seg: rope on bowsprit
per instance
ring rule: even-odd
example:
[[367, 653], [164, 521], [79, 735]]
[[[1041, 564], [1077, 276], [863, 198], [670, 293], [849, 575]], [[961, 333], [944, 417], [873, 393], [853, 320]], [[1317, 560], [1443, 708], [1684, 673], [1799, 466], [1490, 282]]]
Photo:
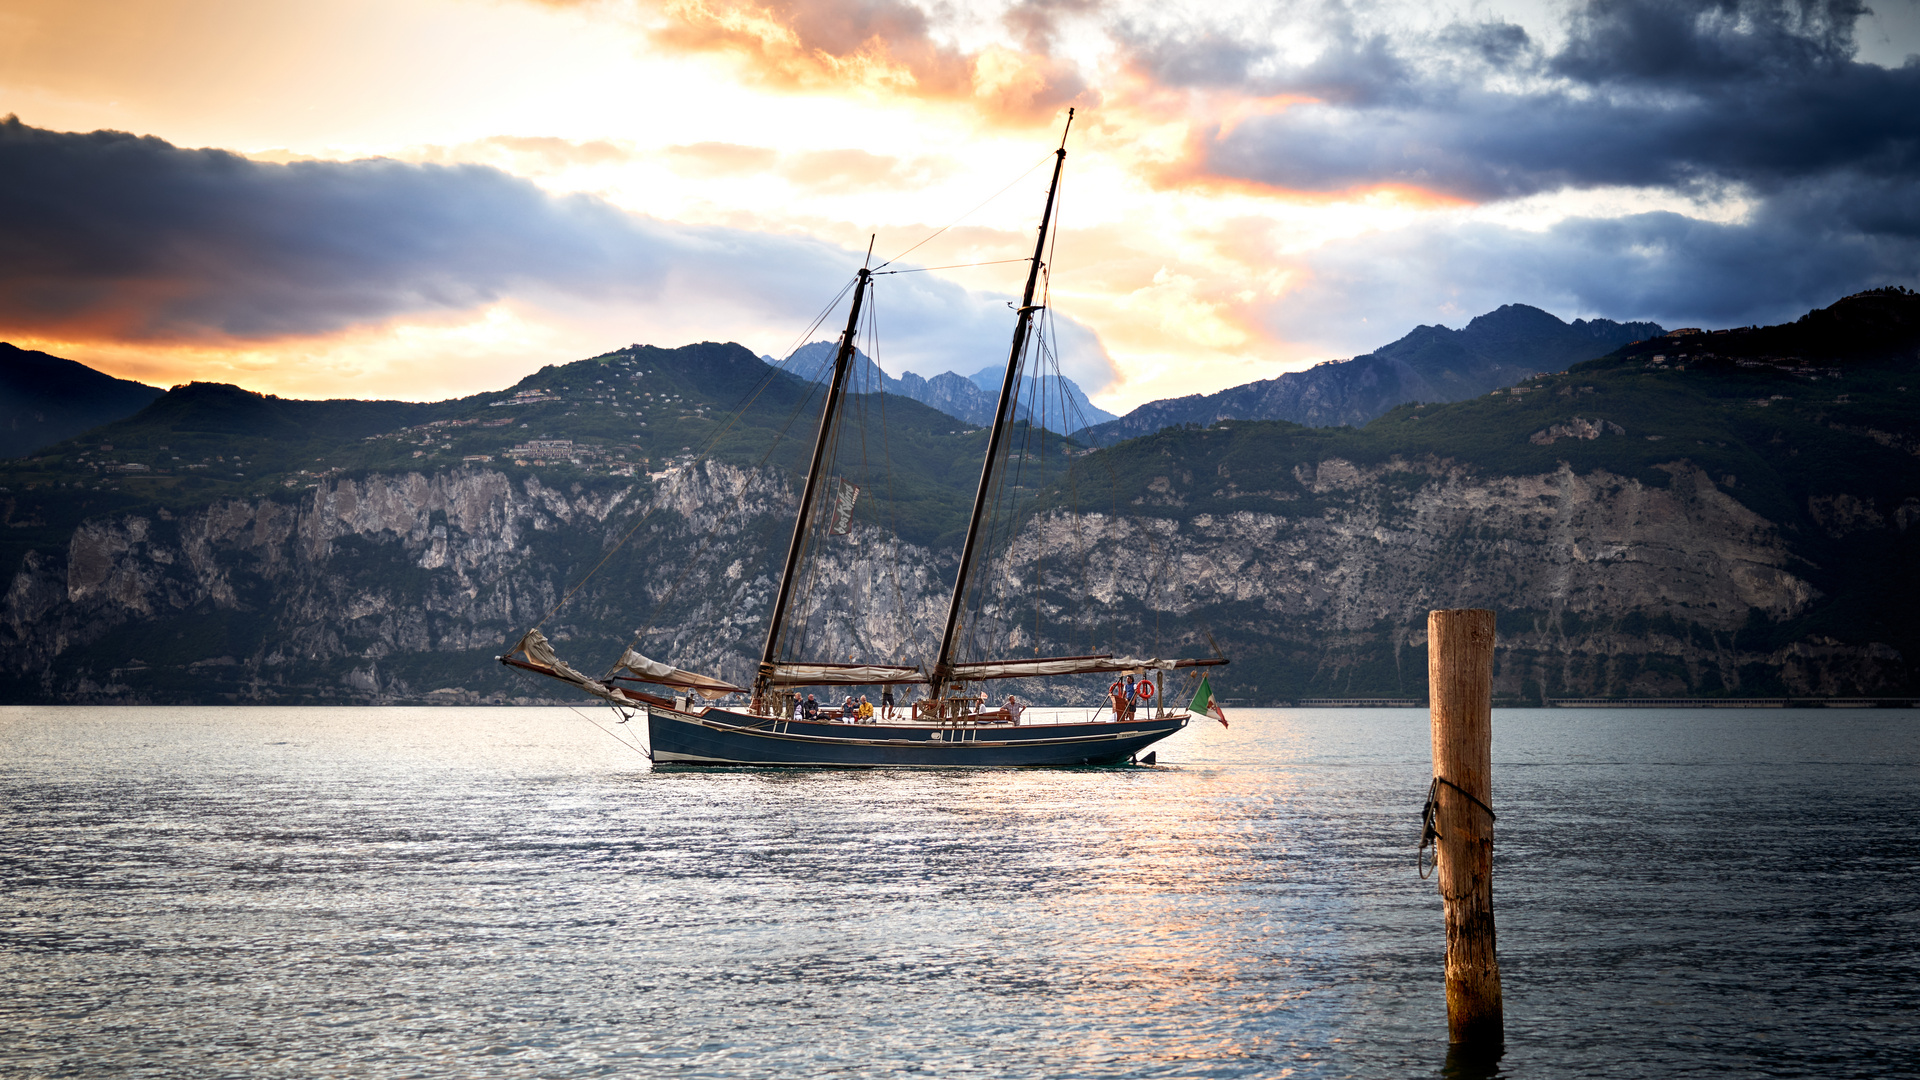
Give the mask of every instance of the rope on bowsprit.
[[[1432, 781], [1422, 813], [1422, 833], [1416, 856], [1417, 871], [1421, 880], [1427, 880], [1437, 863], [1438, 849], [1436, 842], [1443, 839], [1437, 827], [1437, 818], [1440, 810], [1439, 799], [1440, 788], [1443, 784], [1457, 792], [1485, 811], [1490, 821], [1497, 821], [1497, 816], [1490, 806], [1460, 786], [1440, 776], [1435, 776]], [[1428, 864], [1424, 857], [1428, 846], [1434, 846], [1436, 859], [1435, 864]]]
[[[621, 737], [615, 732], [599, 723], [576, 707], [568, 706], [570, 710], [623, 746], [652, 761], [652, 757], [649, 751]], [[615, 707], [614, 711], [622, 717], [617, 723], [626, 724], [634, 716], [626, 710]]]

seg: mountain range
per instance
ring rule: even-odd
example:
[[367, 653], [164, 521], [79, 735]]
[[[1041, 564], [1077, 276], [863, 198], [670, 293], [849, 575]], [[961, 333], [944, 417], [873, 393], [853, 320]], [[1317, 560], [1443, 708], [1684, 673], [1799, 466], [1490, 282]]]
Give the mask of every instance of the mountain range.
[[[1511, 304], [1476, 318], [1460, 331], [1426, 325], [1369, 354], [1217, 392], [1151, 402], [1120, 417], [1097, 407], [1073, 380], [1057, 374], [1023, 378], [1014, 418], [1102, 447], [1179, 424], [1208, 424], [1223, 419], [1285, 419], [1312, 426], [1361, 425], [1396, 404], [1461, 400], [1516, 381], [1532, 373], [1603, 353], [1630, 341], [1660, 335], [1658, 324], [1576, 320], [1571, 325], [1542, 310]], [[157, 388], [110, 377], [75, 362], [0, 344], [0, 457], [17, 456], [135, 413], [162, 393]], [[991, 366], [967, 376], [948, 371], [929, 379], [908, 371], [896, 379], [858, 349], [849, 385], [853, 393], [894, 393], [976, 426], [989, 425], [998, 399], [1002, 370]], [[762, 355], [761, 360], [808, 381], [823, 381], [837, 345], [830, 340], [800, 346], [783, 362]]]
[[1651, 322], [1620, 323], [1605, 319], [1564, 321], [1543, 310], [1524, 305], [1507, 305], [1473, 319], [1461, 330], [1422, 325], [1390, 344], [1363, 355], [1205, 395], [1193, 395], [1147, 403], [1116, 419], [1092, 425], [1074, 437], [1103, 447], [1180, 424], [1208, 425], [1220, 420], [1286, 420], [1310, 426], [1363, 425], [1395, 406], [1409, 402], [1441, 403], [1469, 399], [1536, 374], [1602, 355], [1628, 343], [1662, 335], [1663, 328]]
[[[928, 379], [910, 371], [895, 379], [857, 348], [849, 385], [856, 392], [881, 392], [909, 398], [977, 426], [990, 425], [997, 405], [1004, 369], [989, 366], [967, 377], [949, 371]], [[1114, 414], [1096, 407], [1072, 379], [1060, 375], [1025, 376], [1020, 383], [1014, 417], [1064, 435], [1092, 425], [1116, 419]], [[796, 376], [809, 381], [825, 381], [838, 343], [820, 340], [799, 348], [781, 366]], [[763, 361], [774, 365], [773, 357], [762, 356]]]
[[[1509, 705], [1572, 696], [1902, 695], [1920, 690], [1920, 413], [1920, 296], [1894, 289], [1858, 294], [1786, 326], [1653, 336], [1455, 403], [1399, 404], [1360, 427], [1256, 420], [1189, 421], [1102, 449], [1052, 448], [1022, 464], [1023, 510], [999, 522], [973, 647], [1060, 654], [1110, 649], [1200, 656], [1216, 641], [1235, 661], [1215, 682], [1230, 701], [1423, 693], [1427, 608], [1483, 605], [1501, 612], [1495, 690]], [[644, 652], [734, 679], [749, 677], [792, 513], [819, 384], [771, 368], [738, 345], [707, 343], [672, 350], [638, 346], [542, 370], [507, 389], [440, 403], [288, 401], [212, 383], [177, 387], [133, 415], [0, 465], [0, 701], [132, 702], [531, 702], [552, 691], [521, 683], [491, 659], [604, 559], [605, 565], [544, 628], [568, 657], [591, 669], [641, 630]], [[913, 659], [939, 621], [986, 435], [914, 400], [857, 394], [835, 473], [862, 490], [850, 531], [814, 552], [804, 621], [819, 656]]]

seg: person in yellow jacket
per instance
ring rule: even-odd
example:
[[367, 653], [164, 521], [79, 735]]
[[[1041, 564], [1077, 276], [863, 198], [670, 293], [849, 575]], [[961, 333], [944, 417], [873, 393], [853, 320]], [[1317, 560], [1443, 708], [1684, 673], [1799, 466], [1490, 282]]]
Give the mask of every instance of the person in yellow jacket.
[[861, 723], [872, 723], [876, 711], [867, 697], [863, 695], [860, 699], [857, 714]]

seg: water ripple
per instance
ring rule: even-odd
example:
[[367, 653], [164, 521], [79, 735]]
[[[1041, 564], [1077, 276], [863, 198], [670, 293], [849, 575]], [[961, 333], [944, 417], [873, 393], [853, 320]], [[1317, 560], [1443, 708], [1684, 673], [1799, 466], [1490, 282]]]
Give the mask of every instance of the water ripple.
[[[89, 709], [1, 708], [0, 953], [0, 1072], [19, 1076], [290, 1077], [993, 1077], [1090, 1078], [1465, 1075], [1446, 1061], [1439, 899], [1411, 871], [1427, 772], [1426, 716], [1409, 710], [1242, 711], [1231, 731], [1197, 726], [1163, 745], [1161, 768], [939, 773], [653, 770], [566, 710]], [[1920, 745], [1909, 712], [1667, 712], [1503, 711], [1496, 720], [1497, 886], [1509, 1049], [1494, 1075], [1557, 1077], [1895, 1075], [1920, 1059], [1920, 919], [1911, 884], [1920, 868]]]

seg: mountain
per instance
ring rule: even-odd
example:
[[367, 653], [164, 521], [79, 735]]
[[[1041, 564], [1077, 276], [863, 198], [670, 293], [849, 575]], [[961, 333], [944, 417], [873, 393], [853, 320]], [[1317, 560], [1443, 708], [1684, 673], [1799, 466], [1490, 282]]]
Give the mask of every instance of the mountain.
[[45, 446], [133, 414], [165, 393], [158, 388], [109, 376], [77, 362], [0, 342], [0, 458], [20, 457]]
[[1103, 447], [1180, 424], [1209, 424], [1222, 419], [1279, 419], [1313, 426], [1362, 425], [1399, 404], [1415, 401], [1434, 403], [1464, 400], [1513, 383], [1532, 374], [1560, 370], [1568, 364], [1600, 356], [1630, 342], [1660, 335], [1663, 328], [1650, 322], [1619, 323], [1603, 319], [1565, 323], [1549, 313], [1526, 305], [1505, 305], [1456, 331], [1442, 326], [1420, 326], [1402, 338], [1369, 354], [1209, 394], [1150, 402], [1116, 420], [1092, 426], [1075, 437]]
[[927, 380], [913, 372], [905, 372], [900, 381], [900, 393], [974, 425], [986, 426], [991, 424], [998, 403], [997, 390], [990, 394], [971, 381], [953, 372], [947, 372]]
[[[19, 589], [0, 600], [0, 700], [352, 701], [453, 686], [462, 695], [527, 692], [490, 661], [517, 624], [539, 619], [558, 596], [553, 582], [577, 580], [640, 515], [651, 523], [549, 632], [558, 640], [626, 638], [640, 619], [710, 631], [721, 585], [746, 628], [771, 587], [762, 563], [784, 551], [819, 387], [768, 367], [741, 346], [706, 343], [669, 350], [640, 345], [542, 370], [507, 389], [439, 403], [286, 400], [216, 383], [179, 386], [137, 414], [0, 468], [0, 572]], [[987, 435], [917, 402], [871, 394], [852, 397], [834, 475], [871, 493], [854, 505], [855, 538], [815, 580], [822, 591], [833, 574], [873, 585], [856, 560], [891, 545], [911, 554], [923, 587], [960, 539]], [[923, 637], [938, 615], [930, 599], [895, 640]], [[858, 593], [840, 600], [846, 610], [870, 608], [873, 597]]]
[[[990, 425], [997, 405], [1003, 369], [987, 368], [969, 378], [948, 371], [929, 379], [908, 371], [896, 380], [857, 348], [848, 386], [855, 392], [882, 392], [906, 397], [977, 426]], [[1115, 417], [1093, 405], [1082, 390], [1069, 377], [1048, 375], [1023, 379], [1015, 416], [1057, 433], [1068, 433]], [[798, 348], [781, 367], [809, 382], [826, 380], [838, 342], [818, 341]], [[774, 364], [770, 356], [761, 359]]]
[[[1362, 427], [1230, 420], [1023, 463], [1033, 500], [994, 533], [985, 607], [968, 626], [973, 647], [1052, 655], [1107, 650], [1204, 656], [1211, 637], [1235, 660], [1213, 680], [1228, 702], [1424, 693], [1426, 610], [1481, 605], [1500, 612], [1495, 690], [1508, 705], [1572, 696], [1913, 695], [1920, 685], [1920, 409], [1920, 295], [1882, 289], [1848, 298], [1788, 326], [1660, 336], [1469, 401], [1396, 407]], [[450, 702], [538, 700], [550, 695], [492, 660], [601, 562], [606, 563], [543, 627], [583, 669], [607, 664], [639, 629], [644, 652], [737, 680], [750, 677], [790, 527], [814, 386], [772, 370], [739, 346], [710, 343], [671, 350], [638, 346], [540, 371], [510, 389], [432, 405], [281, 402], [230, 388], [182, 388], [144, 413], [0, 469], [0, 700], [15, 702]], [[839, 474], [862, 488], [850, 532], [817, 549], [800, 620], [815, 655], [916, 660], [940, 621], [985, 436], [918, 402], [860, 394]]]
[[[1063, 376], [1027, 377], [1021, 395], [1022, 401], [1040, 401], [1045, 403], [1039, 411], [1045, 416], [1059, 416], [1068, 433], [1117, 419], [1115, 414], [1095, 406], [1077, 384]], [[1004, 368], [986, 367], [969, 377], [969, 381], [987, 393], [990, 399], [996, 399], [1003, 380]], [[1048, 424], [1049, 429], [1055, 429], [1056, 425]]]
[[1863, 695], [1920, 692], [1920, 440], [1920, 294], [1886, 288], [1852, 296], [1785, 327], [1673, 333], [1466, 402], [1399, 406], [1362, 428], [1226, 420], [1206, 429], [1168, 429], [1083, 460], [1075, 470], [1111, 479], [1114, 498], [1132, 517], [1076, 513], [1062, 497], [1040, 518], [1047, 532], [1073, 534], [1125, 589], [1103, 617], [1181, 626], [1189, 646], [1204, 626], [1236, 660], [1233, 681], [1302, 696], [1424, 693], [1424, 613], [1433, 607], [1489, 607], [1500, 613], [1496, 692], [1515, 703], [1570, 696]]

